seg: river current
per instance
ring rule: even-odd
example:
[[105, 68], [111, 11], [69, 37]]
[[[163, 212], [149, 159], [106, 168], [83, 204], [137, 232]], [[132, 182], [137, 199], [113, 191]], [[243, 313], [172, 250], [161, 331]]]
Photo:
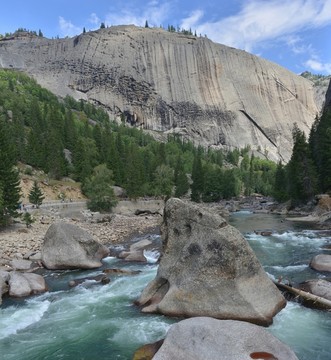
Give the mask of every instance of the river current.
[[[113, 359], [132, 359], [133, 352], [140, 346], [163, 338], [169, 328], [178, 319], [171, 319], [164, 316], [142, 314], [133, 303], [139, 296], [144, 287], [155, 277], [157, 269], [156, 261], [158, 254], [150, 251], [147, 255], [149, 264], [129, 264], [115, 258], [106, 258], [104, 267], [141, 271], [134, 275], [114, 275], [108, 285], [97, 285], [94, 280], [88, 280], [73, 288], [67, 286], [70, 280], [94, 276], [101, 273], [102, 269], [91, 271], [56, 271], [46, 273], [46, 280], [49, 285], [50, 291], [44, 294], [20, 300], [5, 299], [0, 309], [0, 360], [42, 360], [69, 359], [74, 360]], [[313, 256], [324, 251], [323, 246], [331, 243], [331, 233], [309, 229], [306, 225], [289, 222], [279, 216], [239, 212], [231, 215], [230, 222], [242, 232], [253, 249], [267, 273], [274, 278], [282, 277], [291, 282], [296, 282], [316, 278], [322, 278], [327, 275], [310, 270], [308, 263]], [[306, 308], [294, 302], [288, 302], [286, 308], [276, 315], [272, 326], [267, 329], [294, 350], [300, 360], [331, 360], [331, 313]], [[270, 230], [274, 231], [271, 237], [259, 235], [261, 230]]]

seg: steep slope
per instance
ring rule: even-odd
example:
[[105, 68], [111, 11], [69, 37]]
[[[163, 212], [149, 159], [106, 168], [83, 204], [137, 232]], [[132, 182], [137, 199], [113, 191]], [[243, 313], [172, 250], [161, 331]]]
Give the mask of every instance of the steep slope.
[[325, 102], [324, 108], [325, 110], [329, 109], [330, 111], [331, 107], [331, 80], [330, 80], [327, 92], [326, 91]]
[[308, 80], [296, 75], [277, 65], [243, 51], [216, 44], [206, 38], [190, 36], [178, 33], [171, 33], [161, 29], [149, 29], [130, 26], [118, 26], [82, 34], [74, 38], [61, 39], [27, 38], [0, 41], [0, 67], [20, 69], [34, 76], [39, 83], [61, 96], [68, 94], [76, 98], [82, 98], [104, 105], [113, 116], [149, 130], [179, 133], [201, 145], [228, 148], [250, 146], [274, 159], [288, 160], [292, 149], [292, 128], [295, 121], [307, 134], [319, 109], [314, 100], [313, 84]]

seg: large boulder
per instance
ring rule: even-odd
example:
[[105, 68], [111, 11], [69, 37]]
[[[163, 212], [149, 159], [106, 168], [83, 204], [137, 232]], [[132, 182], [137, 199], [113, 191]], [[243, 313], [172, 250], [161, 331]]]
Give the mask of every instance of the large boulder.
[[9, 295], [15, 297], [23, 297], [28, 296], [33, 294], [45, 292], [47, 290], [47, 286], [44, 279], [41, 275], [33, 273], [23, 273], [15, 271], [10, 273], [9, 284]]
[[86, 231], [75, 225], [63, 222], [57, 222], [50, 226], [45, 236], [42, 248], [42, 262], [45, 267], [49, 269], [86, 269], [97, 268], [102, 265], [101, 260], [109, 254], [108, 248], [94, 240], [92, 236]]
[[184, 202], [178, 199], [171, 199], [166, 202], [164, 213], [164, 219], [161, 229], [163, 245], [163, 250], [156, 278], [147, 285], [137, 303], [142, 306], [142, 311], [148, 313], [160, 313], [170, 316], [181, 316], [185, 317], [206, 316], [223, 319], [243, 320], [267, 326], [272, 323], [272, 317], [287, 304], [284, 298], [266, 274], [246, 240], [238, 230], [228, 224], [222, 217], [199, 206]]
[[331, 255], [325, 254], [319, 254], [315, 256], [314, 257], [310, 263], [310, 267], [315, 270], [320, 271], [331, 272]]
[[204, 317], [196, 317], [198, 318], [187, 319], [171, 326], [162, 345], [153, 358], [153, 360], [201, 360], [208, 359], [241, 360], [264, 359], [274, 360], [279, 359], [294, 360], [298, 359], [293, 351], [265, 329], [259, 326], [245, 322], [226, 320], [220, 320]]

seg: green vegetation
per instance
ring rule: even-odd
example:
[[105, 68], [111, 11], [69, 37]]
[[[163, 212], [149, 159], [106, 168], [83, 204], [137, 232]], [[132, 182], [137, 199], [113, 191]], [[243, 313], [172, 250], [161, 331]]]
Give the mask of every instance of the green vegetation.
[[38, 185], [37, 181], [34, 181], [33, 187], [32, 188], [29, 194], [29, 200], [32, 204], [36, 205], [37, 208], [39, 208], [43, 201], [45, 197], [44, 197], [43, 193]]
[[291, 200], [293, 205], [300, 203], [305, 203], [313, 198], [313, 196], [319, 193], [331, 193], [331, 111], [326, 111], [321, 117], [317, 117], [312, 127], [308, 141], [305, 135], [296, 125], [293, 130], [293, 140], [294, 144], [291, 159], [287, 165], [278, 164], [275, 179], [275, 184], [273, 192], [274, 197], [280, 201]]
[[25, 212], [22, 218], [27, 228], [31, 227], [31, 224], [36, 221], [35, 220], [29, 212]]
[[0, 125], [6, 132], [1, 131], [0, 141], [7, 143], [1, 146], [1, 155], [9, 158], [0, 162], [3, 173], [0, 184], [1, 194], [8, 194], [9, 187], [14, 194], [1, 196], [0, 206], [9, 215], [14, 215], [19, 201], [18, 175], [13, 167], [18, 161], [44, 171], [51, 181], [67, 176], [81, 183], [83, 192], [90, 198], [89, 206], [107, 212], [114, 204], [113, 194], [109, 189], [111, 183], [124, 188], [128, 197], [133, 198], [148, 196], [166, 197], [171, 196], [190, 196], [195, 201], [217, 201], [223, 198], [230, 198], [244, 193], [248, 195], [257, 192], [268, 196], [272, 193], [277, 164], [252, 156], [249, 148], [225, 152], [220, 150], [199, 148], [175, 135], [169, 136], [166, 142], [158, 142], [141, 130], [125, 122], [125, 117], [120, 125], [111, 121], [104, 110], [82, 100], [76, 101], [69, 97], [61, 99], [41, 87], [32, 79], [22, 73], [9, 70], [0, 70]]
[[6, 126], [6, 123], [0, 114], [0, 227], [8, 225], [13, 217], [17, 217], [18, 215], [17, 209], [19, 208], [20, 190], [19, 186], [20, 182], [18, 171], [15, 167], [16, 162], [15, 149], [13, 142], [11, 140], [12, 130]]
[[94, 168], [91, 176], [86, 179], [84, 186], [84, 191], [89, 198], [88, 203], [88, 208], [93, 211], [97, 211], [110, 212], [117, 202], [114, 194], [112, 177], [112, 171], [108, 169], [106, 164], [101, 164]]

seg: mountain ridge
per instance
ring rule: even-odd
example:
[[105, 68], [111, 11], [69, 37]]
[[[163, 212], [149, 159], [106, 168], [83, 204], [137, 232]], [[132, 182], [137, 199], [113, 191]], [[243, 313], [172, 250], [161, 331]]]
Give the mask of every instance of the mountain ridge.
[[122, 25], [85, 33], [72, 38], [51, 40], [37, 37], [24, 38], [0, 41], [0, 67], [19, 69], [31, 75], [43, 86], [60, 96], [70, 95], [77, 99], [84, 99], [104, 106], [114, 119], [125, 121], [148, 130], [166, 133], [177, 133], [192, 140], [197, 144], [228, 149], [248, 146], [274, 160], [289, 161], [292, 149], [292, 129], [295, 122], [308, 135], [311, 126], [320, 109], [316, 103], [313, 83], [275, 64], [244, 51], [217, 44], [206, 38], [170, 32], [160, 29], [141, 28], [129, 25]]

